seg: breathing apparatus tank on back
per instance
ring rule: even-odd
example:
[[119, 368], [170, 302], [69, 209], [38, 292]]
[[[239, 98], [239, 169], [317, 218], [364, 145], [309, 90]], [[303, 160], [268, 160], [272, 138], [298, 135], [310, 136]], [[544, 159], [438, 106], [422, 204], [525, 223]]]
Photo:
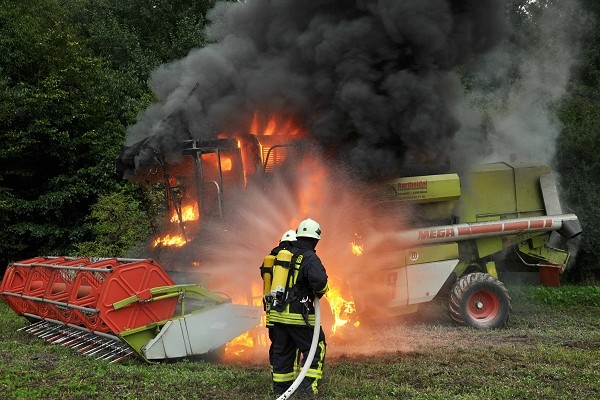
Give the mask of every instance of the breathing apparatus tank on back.
[[[276, 260], [276, 255], [272, 252], [276, 250], [274, 248], [271, 253], [264, 258], [263, 263], [261, 267], [261, 274], [263, 281], [263, 295], [266, 301], [266, 302], [270, 303], [272, 301], [272, 297], [271, 290], [272, 292], [273, 272], [273, 267]], [[296, 234], [295, 230], [287, 230], [282, 236], [279, 242], [279, 247], [285, 246], [289, 246], [292, 242], [296, 240]], [[283, 247], [284, 249], [288, 247]]]
[[273, 299], [273, 306], [277, 307], [283, 305], [286, 301], [285, 297], [287, 292], [289, 272], [292, 266], [291, 263], [293, 255], [289, 250], [281, 250], [277, 255], [273, 269], [273, 274], [270, 294]]
[[267, 255], [264, 259], [262, 269], [261, 267], [263, 282], [263, 294], [265, 297], [271, 296], [271, 288], [272, 284], [273, 268], [276, 258], [274, 255]]

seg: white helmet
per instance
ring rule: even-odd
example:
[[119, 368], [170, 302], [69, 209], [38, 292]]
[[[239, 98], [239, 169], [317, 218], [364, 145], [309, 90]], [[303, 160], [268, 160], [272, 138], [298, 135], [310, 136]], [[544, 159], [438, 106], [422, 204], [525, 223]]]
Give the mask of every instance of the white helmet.
[[287, 241], [296, 241], [296, 232], [293, 230], [287, 230], [283, 235], [280, 240], [280, 242]]
[[300, 222], [296, 231], [296, 237], [307, 237], [314, 238], [320, 240], [321, 236], [321, 232], [320, 225], [315, 221], [309, 218]]

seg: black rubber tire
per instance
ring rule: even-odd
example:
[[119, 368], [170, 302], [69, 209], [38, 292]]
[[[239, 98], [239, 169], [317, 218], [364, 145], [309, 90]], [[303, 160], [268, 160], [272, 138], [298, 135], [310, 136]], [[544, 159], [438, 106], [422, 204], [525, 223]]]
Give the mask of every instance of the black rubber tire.
[[460, 278], [453, 287], [451, 291], [448, 306], [449, 314], [454, 322], [460, 325], [469, 326], [478, 329], [495, 329], [504, 327], [508, 321], [510, 313], [512, 309], [511, 300], [507, 290], [502, 282], [486, 273], [477, 272], [465, 275]]

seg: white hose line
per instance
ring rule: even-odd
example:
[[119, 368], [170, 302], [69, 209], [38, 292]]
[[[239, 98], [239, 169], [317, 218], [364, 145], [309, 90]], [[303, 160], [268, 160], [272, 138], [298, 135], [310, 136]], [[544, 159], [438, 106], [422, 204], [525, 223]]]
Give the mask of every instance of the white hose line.
[[289, 398], [296, 390], [306, 375], [312, 363], [316, 350], [319, 341], [320, 331], [320, 311], [319, 300], [316, 296], [313, 303], [315, 311], [315, 319], [312, 342], [309, 352], [305, 360], [304, 365], [298, 376], [292, 384], [277, 400], [284, 400]]

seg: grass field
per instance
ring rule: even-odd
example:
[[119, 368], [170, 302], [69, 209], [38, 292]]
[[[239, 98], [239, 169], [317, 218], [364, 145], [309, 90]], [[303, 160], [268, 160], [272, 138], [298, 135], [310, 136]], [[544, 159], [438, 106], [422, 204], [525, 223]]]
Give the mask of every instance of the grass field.
[[[568, 286], [557, 289], [523, 286], [508, 286], [513, 300], [513, 311], [507, 328], [500, 330], [480, 331], [454, 326], [446, 315], [444, 302], [429, 303], [417, 316], [396, 320], [373, 331], [357, 345], [355, 341], [329, 339], [328, 355], [320, 397], [326, 399], [600, 399], [600, 286], [577, 287]], [[44, 342], [17, 329], [27, 324], [26, 320], [14, 314], [4, 303], [0, 302], [0, 399], [270, 399], [270, 370], [264, 353], [253, 359], [240, 360], [217, 364], [201, 361], [184, 361], [149, 365], [135, 359], [111, 365], [82, 356], [70, 349]]]

